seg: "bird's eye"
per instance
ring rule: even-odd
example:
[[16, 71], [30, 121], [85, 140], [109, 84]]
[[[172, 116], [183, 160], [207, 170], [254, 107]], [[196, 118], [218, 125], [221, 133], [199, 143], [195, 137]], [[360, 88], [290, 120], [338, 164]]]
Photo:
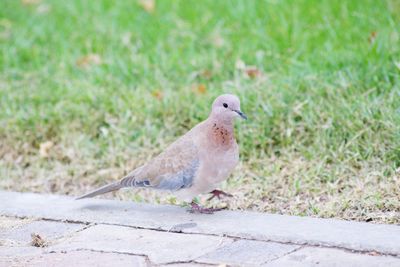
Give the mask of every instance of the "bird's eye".
[[228, 106], [228, 104], [227, 103], [223, 103], [223, 105], [226, 109]]

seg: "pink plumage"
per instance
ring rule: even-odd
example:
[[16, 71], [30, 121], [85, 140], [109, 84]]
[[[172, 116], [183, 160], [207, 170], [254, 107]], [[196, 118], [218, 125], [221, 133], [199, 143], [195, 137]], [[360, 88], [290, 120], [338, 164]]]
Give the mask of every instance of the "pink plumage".
[[[78, 199], [91, 197], [120, 189], [126, 187], [145, 187], [163, 190], [173, 191], [178, 197], [186, 201], [190, 201], [199, 194], [208, 193], [214, 190], [221, 195], [221, 191], [215, 190], [219, 183], [227, 179], [239, 161], [239, 150], [235, 139], [234, 132], [233, 122], [236, 117], [247, 118], [241, 111], [240, 106], [240, 102], [237, 96], [230, 94], [224, 94], [216, 98], [212, 105], [212, 109], [208, 118], [194, 127], [188, 132], [166, 148], [163, 152], [142, 166], [134, 170], [117, 182], [104, 186], [92, 192], [79, 197]], [[213, 210], [200, 207], [197, 203], [192, 202], [192, 211], [211, 213]]]

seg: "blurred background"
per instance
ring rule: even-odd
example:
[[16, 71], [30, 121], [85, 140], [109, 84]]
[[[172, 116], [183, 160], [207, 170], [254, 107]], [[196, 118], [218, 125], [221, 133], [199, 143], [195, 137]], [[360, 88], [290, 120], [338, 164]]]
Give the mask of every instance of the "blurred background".
[[[214, 98], [222, 92], [235, 93], [241, 98], [243, 109], [250, 119], [237, 125], [237, 136], [241, 151], [241, 163], [223, 188], [233, 194], [235, 198], [212, 202], [208, 205], [224, 205], [231, 209], [245, 209], [285, 214], [327, 217], [400, 224], [400, 1], [392, 0], [335, 1], [321, 0], [218, 1], [204, 0], [169, 1], [55, 0], [1, 0], [0, 9], [0, 188], [10, 190], [77, 195], [119, 178], [161, 151], [171, 142], [207, 116]], [[107, 196], [156, 203], [178, 203], [173, 196], [140, 190], [132, 190]]]

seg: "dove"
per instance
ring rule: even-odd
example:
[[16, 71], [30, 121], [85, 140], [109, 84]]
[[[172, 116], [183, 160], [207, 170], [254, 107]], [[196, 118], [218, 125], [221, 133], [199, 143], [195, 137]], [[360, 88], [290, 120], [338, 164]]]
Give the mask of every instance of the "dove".
[[195, 126], [185, 134], [171, 144], [161, 153], [143, 165], [135, 169], [119, 180], [77, 198], [80, 199], [92, 197], [124, 188], [148, 188], [171, 191], [179, 198], [190, 204], [190, 212], [197, 213], [212, 213], [220, 209], [202, 207], [194, 200], [196, 196], [206, 193], [212, 193], [212, 197], [233, 196], [220, 190], [216, 189], [220, 183], [227, 179], [239, 162], [239, 148], [234, 135], [234, 118], [248, 119], [246, 115], [241, 111], [239, 98], [232, 94], [224, 94], [217, 97], [214, 101], [208, 118]]

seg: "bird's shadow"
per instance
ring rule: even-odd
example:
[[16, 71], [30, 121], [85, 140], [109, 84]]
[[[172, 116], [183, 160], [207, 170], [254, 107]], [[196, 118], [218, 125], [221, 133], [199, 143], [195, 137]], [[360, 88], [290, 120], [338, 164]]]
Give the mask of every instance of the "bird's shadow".
[[77, 209], [84, 210], [101, 211], [108, 211], [113, 210], [111, 211], [121, 210], [125, 210], [120, 207], [116, 207], [112, 205], [102, 204], [85, 204], [81, 206]]
[[[118, 219], [122, 217], [125, 218], [129, 217], [133, 213], [140, 212], [150, 213], [162, 217], [168, 214], [172, 216], [180, 214], [181, 216], [183, 211], [186, 216], [194, 216], [185, 210], [178, 206], [160, 207], [152, 207], [144, 206], [136, 207], [132, 209], [132, 206], [127, 205], [125, 206], [115, 205], [107, 203], [83, 203], [80, 207], [76, 208], [81, 212], [90, 211], [90, 213], [94, 212], [105, 212], [109, 214]], [[197, 223], [190, 220], [189, 222], [173, 224], [172, 226], [168, 228], [168, 231], [175, 232], [181, 232], [187, 229], [193, 228], [197, 227]], [[131, 213], [128, 217], [126, 213]], [[150, 216], [153, 217], [153, 215]]]
[[186, 211], [185, 209], [179, 206], [172, 206], [167, 205], [163, 206], [155, 206], [143, 204], [137, 204], [132, 203], [121, 205], [121, 203], [109, 203], [106, 202], [102, 203], [83, 203], [77, 207], [77, 210], [84, 211], [103, 212], [107, 212], [115, 214], [116, 213], [127, 213], [125, 212], [134, 213], [140, 212], [158, 214], [166, 212], [172, 214], [179, 214]]

